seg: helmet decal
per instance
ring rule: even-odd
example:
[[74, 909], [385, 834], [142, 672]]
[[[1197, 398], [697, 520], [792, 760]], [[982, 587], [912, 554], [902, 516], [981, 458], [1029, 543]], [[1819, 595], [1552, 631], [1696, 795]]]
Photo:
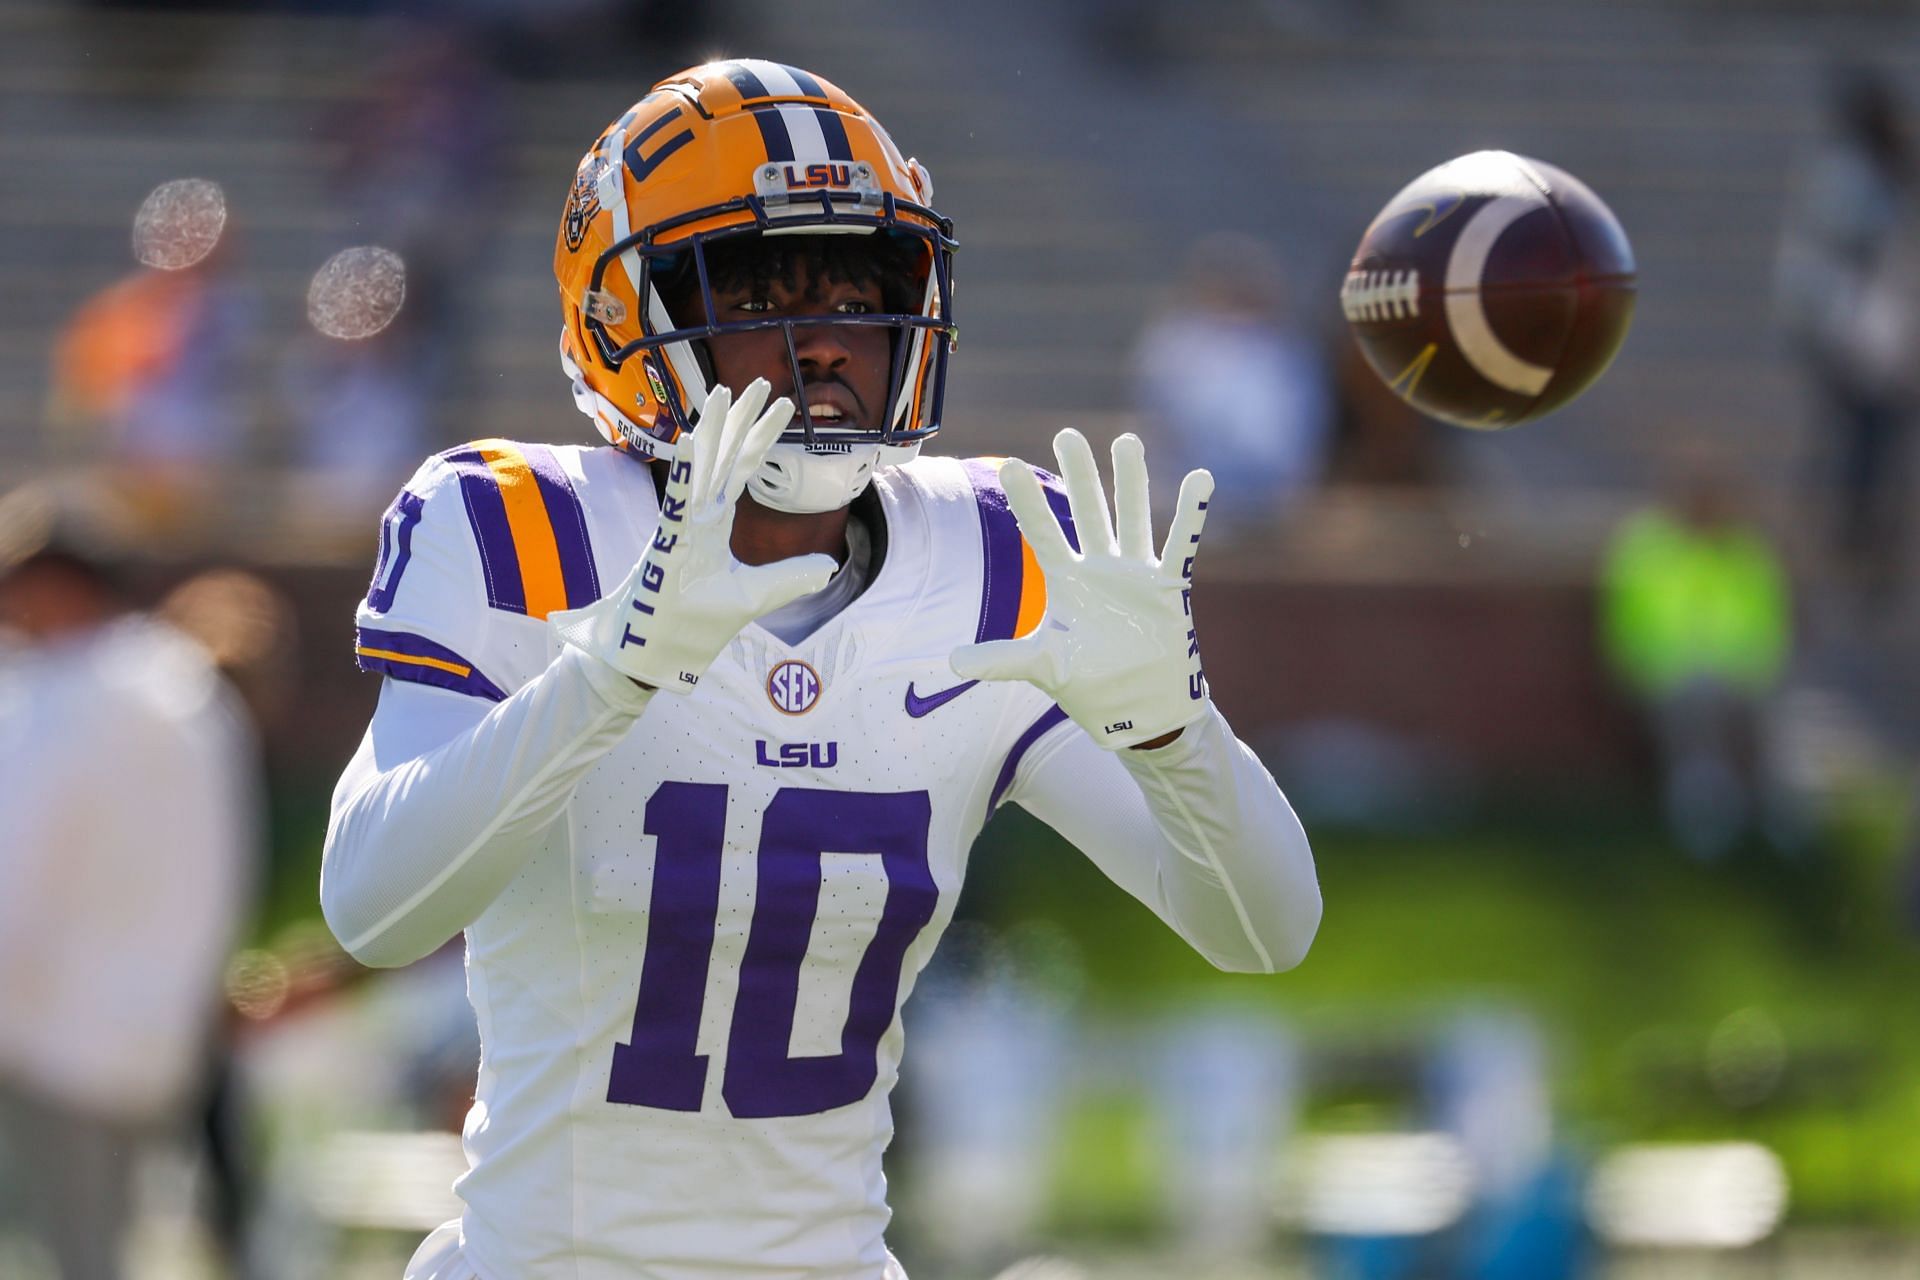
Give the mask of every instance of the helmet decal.
[[636, 184], [645, 182], [674, 153], [695, 140], [695, 133], [690, 129], [686, 129], [663, 142], [646, 157], [641, 156], [641, 148], [662, 131], [679, 120], [682, 113], [677, 109], [672, 113], [661, 116], [625, 145], [622, 154], [627, 168]]
[[588, 224], [600, 209], [599, 187], [601, 172], [605, 166], [604, 160], [596, 157], [580, 168], [570, 193], [564, 216], [562, 234], [569, 252], [577, 252], [584, 241]]
[[643, 360], [643, 369], [654, 399], [663, 404], [667, 402], [667, 392], [651, 360]]

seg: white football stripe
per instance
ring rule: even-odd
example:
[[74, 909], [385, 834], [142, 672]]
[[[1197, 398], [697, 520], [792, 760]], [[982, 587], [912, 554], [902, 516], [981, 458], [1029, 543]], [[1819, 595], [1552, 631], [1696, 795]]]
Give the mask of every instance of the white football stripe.
[[794, 151], [795, 165], [807, 165], [827, 162], [829, 158], [826, 141], [817, 116], [811, 107], [795, 105], [782, 105], [777, 108], [787, 129]]
[[1501, 195], [1482, 205], [1462, 228], [1450, 254], [1446, 274], [1446, 312], [1450, 328], [1461, 351], [1473, 368], [1495, 385], [1522, 395], [1536, 395], [1546, 386], [1554, 371], [1528, 362], [1510, 351], [1492, 331], [1479, 292], [1485, 265], [1497, 238], [1519, 217], [1546, 206], [1543, 196], [1531, 195]]

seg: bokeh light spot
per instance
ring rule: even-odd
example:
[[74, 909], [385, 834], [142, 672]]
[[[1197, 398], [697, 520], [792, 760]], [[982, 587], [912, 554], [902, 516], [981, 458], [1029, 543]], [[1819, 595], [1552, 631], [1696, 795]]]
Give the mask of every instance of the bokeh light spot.
[[1778, 1224], [1787, 1206], [1788, 1190], [1784, 1167], [1775, 1152], [1753, 1143], [1731, 1142], [1702, 1144], [1641, 1145], [1619, 1148], [1596, 1163], [1586, 1195], [1586, 1215], [1599, 1237], [1610, 1244], [1631, 1247], [1745, 1248], [1767, 1237]]
[[405, 264], [398, 254], [377, 246], [358, 246], [337, 252], [315, 273], [309, 288], [307, 302], [309, 322], [321, 333], [339, 340], [357, 340], [369, 338], [386, 328], [398, 314], [405, 299], [406, 280]]
[[135, 256], [142, 264], [161, 270], [182, 270], [203, 261], [217, 245], [228, 221], [225, 195], [220, 185], [204, 179], [188, 178], [170, 181], [155, 188], [141, 203], [133, 223], [132, 244]]

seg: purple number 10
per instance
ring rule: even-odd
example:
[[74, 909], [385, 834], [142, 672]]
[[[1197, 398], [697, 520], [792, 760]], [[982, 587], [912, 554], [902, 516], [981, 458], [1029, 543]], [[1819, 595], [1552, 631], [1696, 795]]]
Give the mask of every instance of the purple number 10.
[[[880, 794], [782, 787], [764, 813], [757, 864], [756, 903], [738, 983], [721, 1092], [730, 1113], [743, 1119], [812, 1114], [851, 1104], [868, 1095], [878, 1074], [878, 1043], [894, 1019], [905, 953], [934, 914], [939, 894], [928, 864], [930, 800], [926, 791]], [[615, 1045], [607, 1097], [610, 1102], [682, 1111], [701, 1108], [709, 1060], [695, 1049], [716, 924], [728, 794], [724, 784], [662, 783], [646, 804], [644, 831], [657, 839], [647, 938], [631, 1040]], [[888, 886], [880, 921], [855, 973], [838, 1055], [812, 1057], [789, 1056], [800, 977], [822, 888], [822, 856], [827, 850], [880, 857]]]

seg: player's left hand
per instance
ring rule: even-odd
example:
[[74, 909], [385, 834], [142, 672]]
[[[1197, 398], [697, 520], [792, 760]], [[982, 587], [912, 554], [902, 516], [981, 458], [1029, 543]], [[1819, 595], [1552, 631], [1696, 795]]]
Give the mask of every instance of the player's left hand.
[[1050, 695], [1099, 744], [1111, 750], [1151, 742], [1195, 721], [1206, 711], [1206, 690], [1191, 618], [1190, 575], [1214, 480], [1208, 471], [1196, 470], [1184, 477], [1163, 552], [1154, 555], [1144, 448], [1138, 436], [1126, 433], [1113, 442], [1114, 503], [1110, 513], [1091, 447], [1081, 433], [1067, 428], [1055, 437], [1055, 453], [1082, 550], [1076, 554], [1049, 507], [1031, 466], [1011, 458], [998, 470], [1008, 503], [1046, 578], [1047, 602], [1041, 625], [1025, 638], [962, 646], [951, 653], [950, 665], [961, 678], [1029, 681]]

